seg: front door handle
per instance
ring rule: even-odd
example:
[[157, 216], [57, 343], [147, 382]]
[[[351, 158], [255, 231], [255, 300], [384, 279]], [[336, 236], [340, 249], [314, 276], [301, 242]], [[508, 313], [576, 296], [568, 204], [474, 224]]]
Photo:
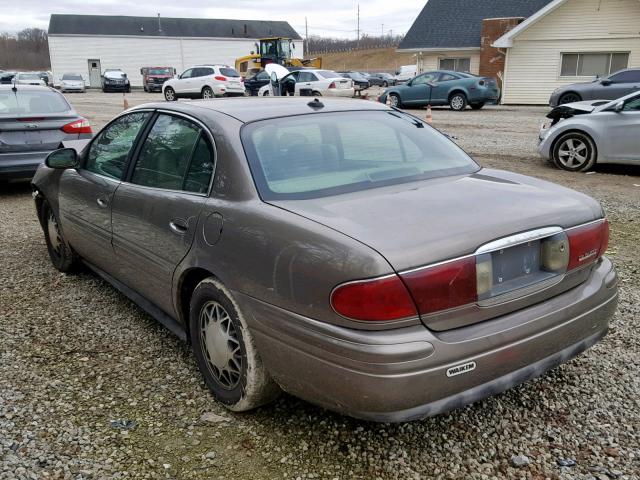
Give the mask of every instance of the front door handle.
[[107, 208], [108, 206], [108, 200], [102, 197], [98, 197], [96, 200], [97, 205], [102, 208]]
[[187, 233], [188, 229], [188, 223], [185, 219], [176, 218], [172, 220], [169, 224], [170, 230], [179, 235], [183, 235]]

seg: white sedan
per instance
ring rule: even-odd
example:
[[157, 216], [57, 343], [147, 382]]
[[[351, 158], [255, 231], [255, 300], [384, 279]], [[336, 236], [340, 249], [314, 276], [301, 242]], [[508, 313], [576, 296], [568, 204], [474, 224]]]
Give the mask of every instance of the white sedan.
[[259, 89], [258, 96], [271, 96], [276, 95], [299, 96], [304, 94], [310, 96], [354, 97], [355, 92], [352, 79], [344, 78], [332, 70], [306, 69], [290, 72], [285, 68], [276, 64], [269, 64], [264, 68], [271, 76], [275, 75], [277, 82], [273, 81]]

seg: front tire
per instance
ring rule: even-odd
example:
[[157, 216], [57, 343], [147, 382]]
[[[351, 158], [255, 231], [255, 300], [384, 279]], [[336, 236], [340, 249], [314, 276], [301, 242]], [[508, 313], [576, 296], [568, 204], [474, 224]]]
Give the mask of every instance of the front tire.
[[57, 218], [54, 213], [48, 202], [45, 200], [42, 207], [42, 215], [44, 234], [48, 252], [52, 263], [56, 269], [62, 272], [67, 273], [74, 271], [79, 263], [79, 258], [75, 252], [69, 247], [61, 232]]
[[166, 87], [164, 93], [165, 100], [169, 102], [178, 100], [174, 89], [170, 87]]
[[581, 96], [578, 94], [573, 92], [569, 92], [564, 94], [560, 97], [558, 105], [562, 105], [570, 103], [578, 102], [582, 100]]
[[450, 97], [449, 101], [449, 105], [452, 111], [461, 111], [465, 110], [468, 102], [466, 96], [462, 93], [456, 93]]
[[194, 290], [190, 304], [190, 338], [196, 361], [207, 385], [217, 400], [233, 411], [239, 412], [254, 409], [275, 399], [281, 392], [265, 368], [245, 319], [228, 291], [219, 281], [211, 277], [201, 282]]
[[394, 93], [390, 93], [389, 96], [390, 106], [396, 108], [402, 108], [402, 103], [401, 99], [399, 95]]
[[552, 157], [555, 164], [558, 168], [568, 171], [575, 172], [584, 172], [590, 170], [596, 162], [596, 147], [592, 139], [587, 135], [581, 132], [569, 132], [559, 137], [555, 143], [552, 152]]

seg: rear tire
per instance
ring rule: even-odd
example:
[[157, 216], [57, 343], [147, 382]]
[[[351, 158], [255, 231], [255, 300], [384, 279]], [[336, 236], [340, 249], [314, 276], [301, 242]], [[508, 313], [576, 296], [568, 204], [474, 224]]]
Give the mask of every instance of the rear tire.
[[450, 97], [449, 101], [449, 105], [452, 111], [461, 111], [465, 110], [468, 102], [466, 96], [462, 93], [455, 93]]
[[58, 220], [48, 202], [44, 200], [41, 211], [44, 234], [48, 252], [52, 263], [57, 270], [66, 273], [76, 270], [79, 264], [79, 257], [70, 247], [64, 238], [59, 226]]
[[591, 169], [596, 162], [597, 155], [596, 152], [596, 147], [592, 139], [587, 135], [581, 132], [568, 132], [558, 138], [554, 144], [552, 152], [552, 157], [555, 164], [558, 168], [568, 171], [575, 172], [585, 172]]
[[210, 99], [214, 98], [214, 94], [212, 89], [210, 87], [206, 86], [202, 89], [202, 90], [201, 94], [203, 99]]
[[275, 399], [282, 392], [265, 368], [247, 324], [237, 305], [226, 288], [214, 277], [203, 280], [195, 289], [190, 302], [190, 338], [196, 361], [207, 385], [217, 400], [230, 410], [238, 412], [254, 409]]
[[312, 94], [315, 97], [322, 97], [322, 94], [321, 93], [317, 91], [313, 91]]
[[177, 96], [174, 89], [170, 87], [166, 87], [164, 93], [165, 100], [169, 102], [177, 100]]

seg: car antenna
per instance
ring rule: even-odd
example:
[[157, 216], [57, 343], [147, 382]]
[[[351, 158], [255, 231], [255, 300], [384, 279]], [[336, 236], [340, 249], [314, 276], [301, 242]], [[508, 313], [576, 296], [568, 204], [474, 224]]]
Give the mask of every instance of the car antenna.
[[315, 98], [315, 99], [307, 104], [307, 105], [315, 110], [316, 109], [318, 110], [324, 108], [324, 104], [317, 98]]
[[15, 79], [13, 79], [12, 84], [11, 90], [15, 93], [17, 93], [17, 84]]

